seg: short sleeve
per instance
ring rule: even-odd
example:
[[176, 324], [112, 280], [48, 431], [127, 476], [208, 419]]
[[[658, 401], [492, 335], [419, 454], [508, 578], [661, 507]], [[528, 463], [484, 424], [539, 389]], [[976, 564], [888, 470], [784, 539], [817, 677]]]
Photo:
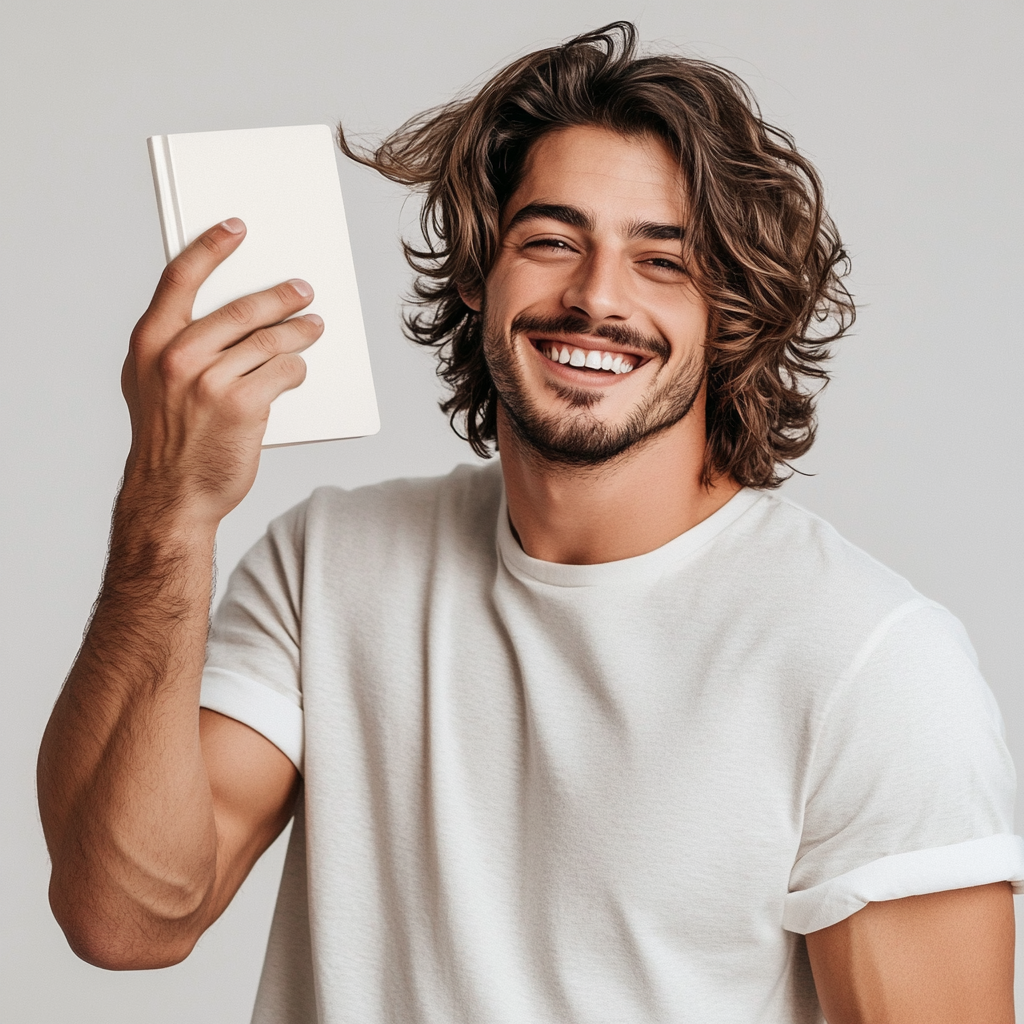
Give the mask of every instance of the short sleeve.
[[942, 607], [919, 598], [897, 609], [875, 629], [838, 683], [824, 713], [809, 765], [800, 848], [791, 875], [782, 924], [790, 931], [806, 933], [838, 923], [870, 902], [1003, 881], [1024, 881], [1024, 842], [1011, 831], [1016, 779], [995, 700], [979, 672], [974, 652], [960, 623]]
[[301, 772], [304, 734], [300, 674], [300, 619], [302, 594], [306, 505], [300, 505], [274, 521], [234, 570], [213, 619], [200, 698], [201, 706], [236, 719], [262, 734], [286, 754]]

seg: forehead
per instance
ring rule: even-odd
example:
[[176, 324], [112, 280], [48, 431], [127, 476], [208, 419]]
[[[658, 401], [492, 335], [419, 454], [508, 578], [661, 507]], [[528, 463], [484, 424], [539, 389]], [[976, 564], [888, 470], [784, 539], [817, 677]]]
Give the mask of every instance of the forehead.
[[541, 137], [532, 147], [527, 157], [521, 182], [506, 207], [506, 223], [521, 207], [538, 202], [572, 205], [588, 210], [598, 222], [610, 219], [677, 221], [686, 201], [685, 181], [677, 160], [663, 140], [651, 135], [627, 136], [607, 129], [587, 126], [554, 130]]

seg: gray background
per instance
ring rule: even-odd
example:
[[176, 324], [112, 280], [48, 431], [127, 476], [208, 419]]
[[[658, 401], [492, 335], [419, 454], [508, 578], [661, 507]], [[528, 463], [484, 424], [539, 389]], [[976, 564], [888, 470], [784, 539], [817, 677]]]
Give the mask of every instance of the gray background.
[[[34, 750], [94, 597], [103, 560], [109, 512], [129, 436], [117, 380], [126, 341], [161, 268], [162, 254], [144, 139], [154, 133], [336, 121], [370, 134], [386, 131], [426, 105], [440, 102], [516, 54], [618, 17], [635, 17], [648, 41], [665, 40], [738, 71], [753, 86], [769, 118], [792, 131], [826, 178], [832, 209], [856, 263], [851, 285], [863, 306], [856, 334], [844, 344], [824, 401], [820, 441], [786, 491], [964, 619], [1004, 711], [1015, 757], [1024, 762], [1024, 705], [1019, 684], [1022, 644], [1020, 485], [1022, 352], [1017, 310], [1022, 263], [1021, 4], [997, 0], [839, 3], [792, 0], [465, 3], [183, 0], [160, 5], [132, 0], [77, 4], [14, 0], [5, 9], [0, 58], [3, 168], [3, 468], [3, 656], [0, 1017], [13, 1023], [244, 1022], [251, 1007], [281, 856], [279, 843], [256, 868], [234, 904], [183, 965], [167, 971], [117, 975], [90, 968], [71, 955], [46, 906], [47, 862], [34, 803]], [[323, 482], [354, 485], [396, 475], [439, 473], [472, 456], [439, 415], [430, 359], [400, 338], [398, 302], [409, 281], [395, 241], [417, 210], [399, 190], [360, 168], [344, 166], [342, 175], [384, 426], [377, 438], [266, 452], [254, 491], [220, 531], [219, 558], [223, 575], [273, 516]]]

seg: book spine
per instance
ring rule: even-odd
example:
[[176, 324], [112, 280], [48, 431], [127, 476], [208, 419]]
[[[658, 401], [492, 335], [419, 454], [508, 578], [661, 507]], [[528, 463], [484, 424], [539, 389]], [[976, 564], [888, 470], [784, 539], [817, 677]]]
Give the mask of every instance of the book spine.
[[165, 135], [149, 137], [147, 141], [160, 221], [166, 259], [169, 263], [185, 246], [184, 233], [175, 185], [169, 138]]

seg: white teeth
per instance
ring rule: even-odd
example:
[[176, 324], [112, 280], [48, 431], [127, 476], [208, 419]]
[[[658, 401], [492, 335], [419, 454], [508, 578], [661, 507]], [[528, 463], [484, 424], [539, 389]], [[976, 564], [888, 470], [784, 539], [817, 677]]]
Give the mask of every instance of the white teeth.
[[544, 355], [553, 362], [619, 374], [630, 372], [635, 367], [629, 357], [596, 350], [585, 350], [563, 346], [554, 345], [540, 348]]

